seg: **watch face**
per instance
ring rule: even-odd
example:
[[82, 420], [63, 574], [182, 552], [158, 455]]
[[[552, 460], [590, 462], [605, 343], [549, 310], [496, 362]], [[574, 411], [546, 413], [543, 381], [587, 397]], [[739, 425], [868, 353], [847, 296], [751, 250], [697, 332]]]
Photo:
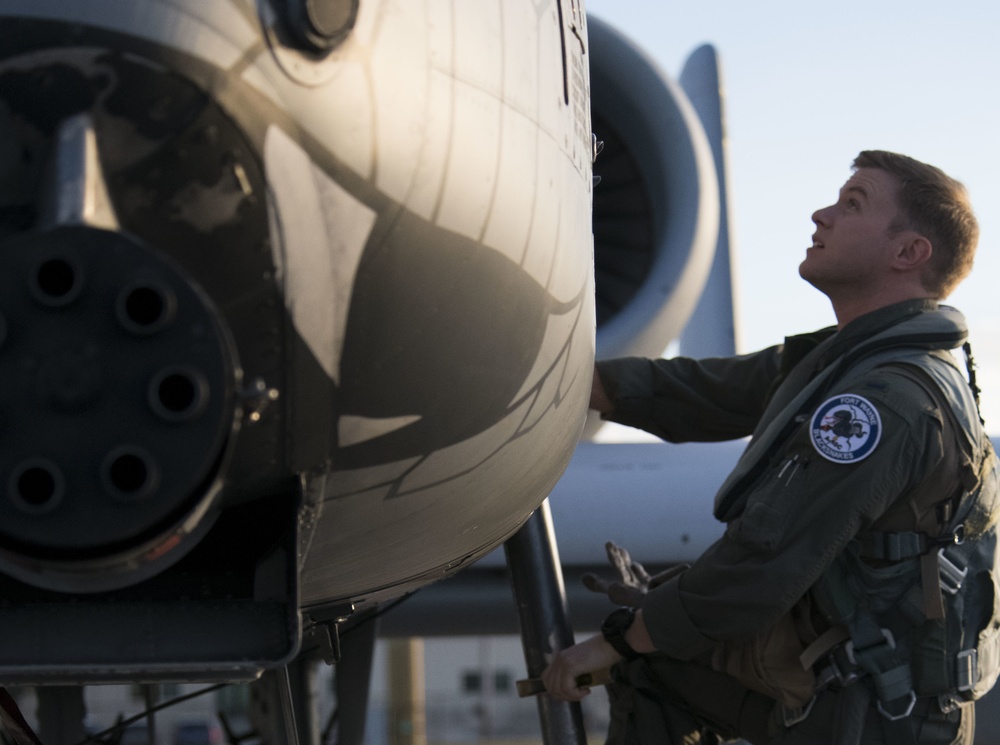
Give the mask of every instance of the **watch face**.
[[620, 632], [624, 632], [632, 623], [634, 619], [635, 613], [631, 608], [622, 607], [615, 610], [606, 618], [602, 627], [610, 631], [612, 630]]

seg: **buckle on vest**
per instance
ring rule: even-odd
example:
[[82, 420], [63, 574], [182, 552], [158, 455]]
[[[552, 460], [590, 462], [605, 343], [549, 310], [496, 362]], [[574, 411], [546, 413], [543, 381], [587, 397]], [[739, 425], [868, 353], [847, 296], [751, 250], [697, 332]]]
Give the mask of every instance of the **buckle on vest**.
[[881, 700], [876, 699], [876, 705], [879, 713], [889, 721], [897, 721], [908, 717], [912, 712], [916, 702], [916, 694], [912, 689], [908, 692], [907, 699], [907, 704], [905, 710], [901, 713], [897, 714], [893, 714], [883, 707]]
[[[854, 666], [860, 668], [864, 667], [858, 663], [856, 646], [852, 638], [845, 643], [845, 651], [848, 661]], [[890, 649], [895, 649], [896, 646], [893, 634], [887, 627], [879, 629], [883, 637], [883, 643]], [[881, 646], [879, 643], [866, 648], [861, 652], [864, 653]]]
[[942, 591], [951, 595], [955, 595], [961, 587], [968, 572], [968, 567], [961, 568], [949, 559], [945, 553], [945, 549], [943, 548], [938, 550], [939, 564], [939, 576], [940, 586]]
[[806, 719], [810, 713], [816, 700], [815, 694], [805, 706], [795, 707], [790, 707], [784, 704], [781, 705], [782, 718], [784, 727], [788, 728]]
[[956, 655], [956, 669], [957, 691], [969, 691], [979, 682], [978, 659], [978, 653], [976, 648], [972, 648], [961, 652]]
[[862, 674], [853, 653], [853, 644], [849, 641], [834, 650], [828, 655], [829, 666], [823, 670], [819, 677], [822, 682], [828, 684], [836, 680], [841, 687], [847, 687], [860, 679]]
[[939, 694], [937, 697], [938, 707], [943, 714], [949, 714], [959, 709], [962, 704], [960, 700], [951, 694]]

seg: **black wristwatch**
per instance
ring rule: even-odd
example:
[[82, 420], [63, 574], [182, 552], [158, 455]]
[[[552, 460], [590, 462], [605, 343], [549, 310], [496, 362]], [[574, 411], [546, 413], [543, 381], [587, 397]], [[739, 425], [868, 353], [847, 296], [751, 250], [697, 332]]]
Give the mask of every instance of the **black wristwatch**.
[[624, 606], [611, 612], [604, 621], [601, 627], [602, 636], [613, 648], [627, 660], [635, 659], [641, 655], [628, 644], [625, 638], [625, 634], [635, 621], [636, 614], [632, 608]]

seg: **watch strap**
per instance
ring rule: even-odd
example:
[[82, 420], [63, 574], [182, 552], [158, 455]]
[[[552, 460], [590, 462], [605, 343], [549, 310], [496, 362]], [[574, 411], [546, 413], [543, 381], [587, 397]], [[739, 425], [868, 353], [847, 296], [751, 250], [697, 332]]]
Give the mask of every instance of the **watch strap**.
[[603, 638], [621, 655], [626, 659], [631, 660], [641, 656], [628, 643], [625, 638], [625, 633], [635, 621], [635, 613], [631, 608], [623, 607], [612, 612], [607, 618], [601, 628]]

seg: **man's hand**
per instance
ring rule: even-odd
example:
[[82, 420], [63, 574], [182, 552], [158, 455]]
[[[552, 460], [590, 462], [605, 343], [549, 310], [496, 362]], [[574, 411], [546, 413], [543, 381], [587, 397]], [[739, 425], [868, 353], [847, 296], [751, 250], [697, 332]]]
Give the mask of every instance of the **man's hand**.
[[593, 373], [592, 386], [589, 408], [602, 413], [609, 413], [613, 410], [614, 406], [607, 394], [595, 365]]
[[622, 658], [601, 635], [597, 635], [563, 650], [557, 652], [541, 676], [548, 694], [559, 700], [568, 701], [579, 701], [591, 692], [590, 687], [577, 687], [576, 678], [585, 673], [590, 673], [610, 667]]
[[626, 549], [608, 540], [605, 547], [609, 562], [616, 571], [618, 578], [614, 580], [608, 580], [591, 573], [583, 574], [582, 581], [585, 587], [591, 591], [606, 594], [614, 604], [638, 608], [642, 606], [646, 593], [686, 570], [689, 566], [685, 564], [676, 565], [651, 577], [642, 564], [633, 560]]

